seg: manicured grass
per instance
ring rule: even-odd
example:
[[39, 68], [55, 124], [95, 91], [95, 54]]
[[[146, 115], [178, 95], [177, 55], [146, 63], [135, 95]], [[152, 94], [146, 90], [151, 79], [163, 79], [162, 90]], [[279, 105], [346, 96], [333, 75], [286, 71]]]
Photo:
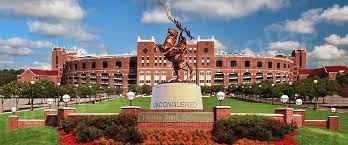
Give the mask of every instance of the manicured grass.
[[310, 128], [304, 127], [297, 130], [298, 134], [298, 135], [293, 138], [299, 145], [348, 145], [348, 134], [344, 133], [342, 133], [332, 132], [327, 130], [314, 128]]
[[[12, 132], [7, 131], [7, 117], [9, 115], [0, 115], [0, 145], [15, 144], [57, 144], [58, 136], [55, 128], [49, 127], [35, 127], [19, 129]], [[340, 132], [335, 133], [324, 129], [304, 128], [298, 129], [298, 135], [293, 139], [300, 145], [317, 145], [326, 144], [341, 145], [348, 144], [348, 113], [337, 113], [340, 117]], [[240, 112], [255, 113], [273, 113], [275, 108], [281, 107], [277, 105], [271, 105], [262, 103], [248, 102], [227, 98], [221, 103], [227, 106], [231, 106], [231, 111], [236, 113]], [[77, 112], [84, 113], [100, 113], [104, 112], [107, 113], [120, 112], [122, 106], [129, 106], [129, 101], [124, 98], [123, 98], [95, 104], [87, 104], [75, 106], [77, 108]], [[21, 119], [43, 119], [43, 109], [39, 109], [31, 112], [17, 112]], [[311, 109], [306, 109], [306, 119], [326, 119], [329, 115], [329, 111], [315, 111]], [[139, 106], [143, 109], [149, 109], [150, 103], [150, 98], [145, 97], [143, 98], [137, 98], [131, 103], [135, 106]], [[204, 109], [211, 109], [220, 103], [213, 97], [205, 97], [203, 100]]]
[[[58, 138], [57, 129], [53, 127], [31, 127], [15, 130], [17, 131], [8, 131], [7, 128], [7, 118], [10, 114], [2, 115], [0, 115], [0, 145], [52, 145], [56, 145], [58, 140]], [[43, 109], [39, 109], [31, 112], [19, 112], [15, 115], [19, 115], [21, 119], [42, 119], [43, 117]]]

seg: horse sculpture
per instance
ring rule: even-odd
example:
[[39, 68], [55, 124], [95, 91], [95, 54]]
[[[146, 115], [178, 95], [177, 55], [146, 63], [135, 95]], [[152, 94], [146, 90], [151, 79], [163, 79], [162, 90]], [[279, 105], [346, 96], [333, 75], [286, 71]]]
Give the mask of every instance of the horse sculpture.
[[179, 38], [177, 43], [176, 44], [178, 33], [178, 31], [174, 29], [170, 28], [169, 27], [167, 36], [163, 44], [159, 44], [155, 45], [155, 49], [160, 50], [160, 52], [164, 55], [165, 59], [171, 62], [173, 66], [174, 71], [177, 76], [177, 77], [174, 82], [181, 82], [185, 79], [180, 75], [179, 71], [181, 70], [186, 71], [189, 76], [185, 81], [186, 82], [191, 82], [193, 75], [193, 70], [192, 66], [188, 63], [184, 55], [184, 54], [187, 50], [187, 47], [186, 38], [182, 35], [183, 29], [180, 33]]

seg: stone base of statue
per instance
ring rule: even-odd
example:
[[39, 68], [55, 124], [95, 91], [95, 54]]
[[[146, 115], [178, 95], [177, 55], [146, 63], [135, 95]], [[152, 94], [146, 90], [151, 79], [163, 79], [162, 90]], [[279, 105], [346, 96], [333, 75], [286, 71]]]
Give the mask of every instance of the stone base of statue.
[[203, 110], [203, 105], [202, 100], [201, 89], [198, 85], [191, 83], [166, 83], [162, 84], [159, 84], [153, 87], [151, 100], [150, 109], [178, 109]]

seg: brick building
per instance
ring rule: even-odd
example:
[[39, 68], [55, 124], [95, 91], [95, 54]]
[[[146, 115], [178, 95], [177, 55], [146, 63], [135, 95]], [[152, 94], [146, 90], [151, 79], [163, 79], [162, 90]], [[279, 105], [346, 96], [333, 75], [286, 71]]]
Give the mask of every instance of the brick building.
[[[154, 38], [145, 40], [138, 37], [137, 42], [137, 55], [90, 56], [78, 56], [76, 53], [68, 52], [61, 48], [53, 48], [52, 53], [52, 70], [58, 70], [63, 84], [94, 84], [98, 85], [123, 88], [125, 92], [130, 84], [142, 85], [147, 84], [152, 86], [175, 78], [171, 63], [164, 58], [160, 51], [153, 48], [156, 43]], [[215, 54], [214, 41], [214, 37], [207, 39], [202, 39], [198, 37], [196, 44], [188, 44], [188, 51], [186, 55], [187, 60], [194, 68], [194, 82], [200, 85], [223, 85], [236, 84], [257, 83], [263, 80], [269, 80], [277, 83], [296, 82], [298, 79], [299, 69], [306, 69], [306, 51], [302, 49], [293, 50], [291, 56], [279, 54], [273, 57], [265, 57], [253, 56], [246, 54]], [[187, 77], [186, 72], [183, 76]]]
[[22, 74], [18, 75], [17, 76], [17, 80], [18, 82], [29, 83], [32, 81], [36, 81], [35, 82], [46, 80], [54, 82], [55, 84], [59, 82], [60, 82], [60, 78], [57, 70], [43, 70], [33, 69], [29, 69], [25, 71]]
[[337, 76], [337, 75], [341, 74], [346, 73], [348, 72], [348, 66], [325, 66], [321, 68], [311, 69], [300, 69], [299, 74], [299, 79], [303, 79], [316, 76], [323, 78], [324, 77], [328, 77], [330, 79], [335, 80]]

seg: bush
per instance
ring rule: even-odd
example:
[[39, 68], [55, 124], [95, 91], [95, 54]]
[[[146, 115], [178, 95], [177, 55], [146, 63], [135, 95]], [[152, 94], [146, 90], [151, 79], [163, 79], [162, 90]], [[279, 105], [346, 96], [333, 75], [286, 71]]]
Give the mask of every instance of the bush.
[[213, 135], [215, 139], [218, 143], [224, 143], [231, 144], [235, 142], [236, 140], [245, 138], [253, 140], [266, 141], [272, 141], [281, 139], [287, 134], [294, 132], [296, 126], [293, 124], [289, 125], [285, 122], [281, 122], [277, 121], [261, 116], [252, 115], [248, 115], [242, 116], [235, 115], [226, 119], [222, 119], [218, 122], [214, 124], [213, 131]]
[[59, 123], [59, 127], [57, 128], [62, 129], [63, 129], [65, 133], [69, 133], [70, 131], [70, 129], [75, 128], [77, 125], [77, 121], [66, 119], [67, 120], [63, 120]]
[[116, 116], [98, 117], [91, 117], [83, 119], [78, 121], [68, 120], [64, 120], [60, 122], [59, 128], [63, 130], [68, 133], [71, 128], [75, 128], [75, 133], [77, 141], [82, 142], [87, 142], [92, 141], [98, 138], [101, 133], [105, 134], [108, 138], [112, 139], [116, 139], [118, 141], [134, 143], [138, 143], [142, 141], [142, 135], [135, 128], [136, 119], [135, 116], [127, 114], [122, 114], [122, 113]]
[[95, 140], [98, 139], [101, 132], [95, 127], [91, 126], [85, 126], [85, 124], [80, 124], [80, 125], [76, 127], [75, 131], [75, 135], [77, 140], [82, 143], [90, 142]]
[[135, 143], [139, 143], [143, 141], [143, 136], [136, 128], [132, 127], [127, 127], [119, 125], [115, 125], [108, 127], [105, 131], [105, 136], [110, 139], [115, 139], [113, 140], [119, 141], [124, 143], [128, 143], [128, 142], [133, 144]]

